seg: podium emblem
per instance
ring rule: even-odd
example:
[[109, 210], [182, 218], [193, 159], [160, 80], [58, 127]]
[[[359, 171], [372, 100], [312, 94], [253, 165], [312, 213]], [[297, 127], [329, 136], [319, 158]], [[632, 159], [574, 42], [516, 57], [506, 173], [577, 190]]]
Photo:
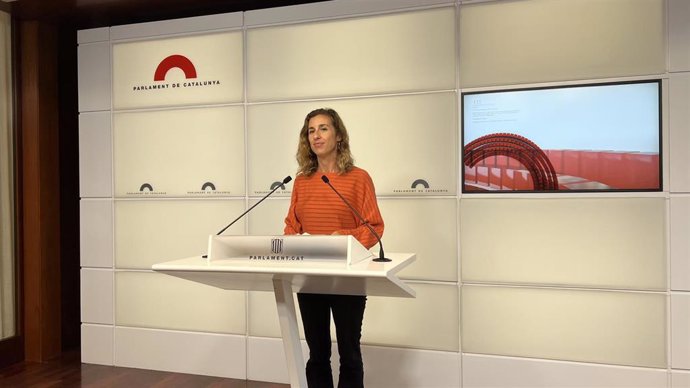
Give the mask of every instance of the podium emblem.
[[283, 249], [283, 239], [281, 238], [273, 238], [275, 239], [271, 239], [271, 252], [275, 254], [281, 254]]

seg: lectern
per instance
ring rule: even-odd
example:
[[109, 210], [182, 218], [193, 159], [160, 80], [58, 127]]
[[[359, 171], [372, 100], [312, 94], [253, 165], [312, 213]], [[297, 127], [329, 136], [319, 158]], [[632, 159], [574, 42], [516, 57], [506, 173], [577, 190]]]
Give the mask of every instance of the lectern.
[[210, 235], [207, 257], [199, 256], [156, 264], [151, 267], [154, 271], [225, 289], [263, 291], [273, 291], [276, 301], [291, 387], [307, 388], [306, 379], [293, 296], [293, 292], [400, 297], [415, 298], [415, 292], [397, 277], [397, 273], [415, 260], [416, 255], [412, 253], [387, 253], [390, 262], [372, 262], [374, 256], [355, 239], [351, 236], [300, 235], [296, 236], [223, 236]]

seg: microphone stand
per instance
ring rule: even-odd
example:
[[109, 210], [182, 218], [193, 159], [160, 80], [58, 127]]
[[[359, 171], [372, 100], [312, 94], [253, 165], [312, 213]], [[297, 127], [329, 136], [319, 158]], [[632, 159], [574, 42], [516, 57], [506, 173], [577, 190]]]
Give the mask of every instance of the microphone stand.
[[[216, 235], [220, 235], [227, 229], [235, 223], [255, 207], [258, 205], [275, 192], [282, 185], [277, 185], [276, 187], [255, 204], [248, 209], [239, 216], [229, 224], [218, 232]], [[291, 176], [287, 176], [287, 177], [283, 179], [282, 184], [286, 184], [292, 180]]]
[[[219, 231], [216, 235], [220, 235], [231, 226], [234, 224], [245, 215], [254, 208], [275, 192], [282, 185], [278, 185], [255, 204], [248, 209], [239, 216], [229, 224]], [[283, 185], [288, 183], [293, 179], [289, 176], [283, 179], [282, 184]], [[207, 255], [203, 255], [202, 258], [207, 258]]]
[[321, 179], [331, 188], [350, 209], [361, 221], [369, 230], [376, 238], [380, 246], [379, 257], [372, 260], [372, 261], [377, 262], [389, 262], [392, 260], [385, 257], [384, 251], [381, 239], [377, 232], [371, 226], [361, 215], [331, 184], [329, 179], [326, 175], [322, 175]]

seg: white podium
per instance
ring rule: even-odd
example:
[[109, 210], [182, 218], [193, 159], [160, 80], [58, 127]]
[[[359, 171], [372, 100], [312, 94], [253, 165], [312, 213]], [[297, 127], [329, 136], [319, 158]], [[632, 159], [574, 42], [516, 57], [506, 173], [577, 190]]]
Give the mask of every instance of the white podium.
[[291, 387], [307, 388], [304, 364], [292, 292], [415, 298], [415, 292], [395, 275], [415, 260], [416, 255], [412, 253], [388, 253], [389, 262], [373, 262], [374, 256], [351, 236], [219, 236], [211, 235], [209, 239], [208, 259], [200, 256], [156, 264], [151, 267], [154, 271], [225, 289], [242, 290], [273, 291], [276, 301]]

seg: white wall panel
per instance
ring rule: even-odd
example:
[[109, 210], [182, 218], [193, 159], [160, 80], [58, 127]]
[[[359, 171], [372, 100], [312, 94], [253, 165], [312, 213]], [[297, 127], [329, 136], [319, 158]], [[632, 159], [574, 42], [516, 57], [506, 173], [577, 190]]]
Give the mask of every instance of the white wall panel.
[[671, 296], [671, 365], [673, 368], [686, 369], [690, 369], [690, 293], [673, 293]]
[[[255, 381], [270, 382], [289, 384], [288, 373], [282, 338], [271, 338], [251, 337], [247, 337], [247, 379]], [[305, 341], [301, 340], [302, 352], [305, 364], [309, 354], [308, 347]], [[332, 352], [333, 356], [332, 360], [337, 360], [337, 348], [334, 348]]]
[[110, 326], [89, 324], [81, 324], [81, 362], [89, 364], [114, 365], [114, 351], [113, 347], [114, 331], [114, 327]]
[[[411, 287], [418, 293], [416, 299], [402, 298], [368, 297], [363, 326], [362, 343], [372, 345], [393, 346], [448, 351], [458, 351], [459, 343], [458, 290], [457, 285], [412, 283]], [[280, 338], [280, 331], [275, 302], [271, 293], [257, 292], [249, 292], [249, 336]], [[335, 340], [335, 331], [332, 323], [331, 328], [331, 337]], [[300, 321], [300, 337], [304, 336]]]
[[454, 1], [444, 0], [379, 0], [375, 1], [367, 0], [332, 0], [325, 2], [319, 2], [312, 4], [303, 4], [292, 6], [253, 10], [245, 12], [245, 25], [251, 26], [301, 21], [328, 18], [343, 17], [383, 12], [408, 8], [438, 5], [452, 5]]
[[671, 371], [671, 383], [670, 388], [690, 388], [690, 372], [680, 371]]
[[464, 285], [462, 293], [462, 352], [553, 359], [660, 368], [666, 368], [666, 296], [662, 294], [601, 291], [473, 286]]
[[[398, 275], [406, 279], [418, 279], [454, 282], [458, 280], [458, 260], [457, 199], [379, 199], [379, 205], [385, 224], [385, 230], [382, 238], [386, 252], [413, 252], [417, 254], [417, 260], [401, 271]], [[373, 250], [378, 251], [378, 246]]]
[[687, 22], [690, 20], [690, 3], [685, 0], [668, 0], [668, 11], [669, 49], [669, 71], [690, 71], [690, 47], [687, 45], [690, 40], [690, 23]]
[[78, 102], [79, 112], [111, 110], [111, 59], [110, 42], [105, 42], [91, 43], [79, 45], [77, 54], [78, 56]]
[[168, 371], [193, 374], [215, 376], [238, 379], [246, 379], [246, 340], [244, 336], [224, 335], [204, 333], [196, 333], [116, 327], [114, 338], [114, 362], [116, 366]]
[[80, 295], [81, 321], [84, 323], [109, 324], [114, 324], [114, 272], [110, 269], [88, 269], [82, 268], [80, 271]]
[[438, 388], [461, 387], [461, 381], [460, 357], [459, 353], [385, 347], [363, 346], [362, 350], [365, 368], [365, 386], [371, 388], [388, 388], [392, 387], [401, 388]]
[[369, 345], [391, 346], [457, 352], [459, 348], [459, 297], [458, 287], [454, 284], [434, 284], [412, 283], [410, 285], [417, 293], [416, 299], [400, 298], [368, 297], [363, 326], [363, 332], [362, 343]]
[[462, 198], [460, 211], [462, 273], [463, 281], [535, 284], [553, 284], [592, 287], [666, 290], [666, 203], [664, 198], [597, 198], [471, 199]]
[[[349, 133], [351, 149], [357, 165], [368, 171], [374, 182], [378, 195], [455, 195], [457, 183], [457, 106], [455, 92], [326, 101], [253, 105], [248, 108], [248, 121], [249, 193], [265, 192], [267, 183], [280, 179], [286, 175], [293, 175], [297, 168], [295, 158], [300, 130], [307, 114], [315, 108], [329, 107], [338, 111]], [[414, 183], [422, 179], [430, 187], [426, 188], [422, 183]], [[286, 188], [291, 191], [292, 185]]]
[[[199, 256], [207, 253], [208, 245], [208, 235], [216, 233], [245, 210], [244, 200], [163, 200], [159, 201], [131, 200], [115, 201], [115, 264], [117, 268], [131, 268], [150, 269], [153, 264], [186, 257]], [[223, 234], [243, 234], [245, 220], [240, 220]]]
[[[254, 196], [265, 195], [273, 182], [281, 180], [288, 175], [294, 178], [298, 167], [295, 156], [299, 139], [299, 134], [303, 124], [305, 116], [312, 110], [323, 106], [320, 102], [305, 103], [250, 105], [247, 109], [247, 144], [248, 194]], [[279, 189], [273, 196], [290, 196], [294, 181], [286, 185], [286, 190]], [[348, 125], [347, 118], [343, 118], [346, 128]]]
[[669, 102], [670, 160], [670, 192], [690, 192], [690, 73], [678, 73], [676, 74], [671, 74], [669, 80]]
[[601, 388], [663, 388], [667, 386], [667, 373], [665, 369], [638, 368], [567, 362], [535, 359], [527, 359], [469, 354], [463, 354], [462, 358], [463, 372], [463, 388], [571, 388], [578, 387]]
[[[271, 292], [249, 291], [248, 294], [248, 335], [258, 337], [264, 337], [281, 338], [281, 332], [278, 318], [277, 307], [275, 300], [274, 294]], [[301, 321], [301, 317], [298, 302], [295, 293], [293, 296], [297, 315], [299, 334], [300, 338], [304, 338], [304, 334]], [[334, 332], [331, 337], [335, 339]]]
[[690, 197], [676, 195], [670, 197], [670, 251], [671, 261], [670, 265], [671, 287], [672, 290], [681, 290], [690, 291]]
[[111, 27], [111, 38], [115, 40], [141, 38], [147, 38], [170, 34], [196, 33], [200, 32], [233, 28], [240, 28], [242, 25], [242, 13], [238, 12], [236, 13], [229, 13], [185, 18], [133, 24], [115, 26]]
[[664, 73], [666, 68], [665, 9], [663, 0], [632, 1], [628, 0], [578, 0], [532, 0], [528, 1], [503, 1], [462, 4], [460, 14], [460, 82], [466, 87], [581, 79], [601, 78]]
[[116, 323], [120, 326], [142, 327], [219, 333], [246, 334], [246, 323], [245, 292], [225, 290], [161, 274], [148, 272], [121, 272], [116, 272]]
[[[179, 105], [200, 105], [239, 102], [243, 101], [243, 52], [242, 33], [240, 31], [142, 41], [113, 44], [113, 109], [127, 109]], [[163, 72], [161, 79], [156, 80], [156, 74], [159, 69]], [[173, 54], [177, 60], [167, 62]]]
[[91, 267], [112, 268], [114, 263], [113, 258], [113, 202], [109, 199], [99, 199], [95, 200], [87, 199], [82, 199], [80, 202], [80, 263], [82, 267]]
[[110, 39], [110, 27], [103, 27], [99, 28], [95, 28], [82, 30], [77, 30], [77, 42], [78, 44], [98, 42], [107, 41]]
[[340, 96], [426, 90], [453, 89], [455, 85], [455, 8], [444, 8], [381, 16], [254, 29], [247, 31], [247, 71], [248, 97], [250, 101], [281, 100], [293, 98], [316, 98], [336, 95]]
[[[121, 113], [115, 114], [113, 120], [114, 142], [115, 196], [141, 197], [146, 196], [182, 196], [191, 197], [228, 196], [243, 196], [245, 192], [244, 177], [245, 170], [244, 145], [244, 115], [242, 106], [226, 106], [226, 107]], [[146, 183], [152, 188], [143, 188]]]
[[79, 114], [79, 184], [81, 197], [109, 197], [113, 196], [112, 169], [112, 143], [111, 120], [110, 111], [102, 112], [83, 113]]
[[[362, 349], [365, 368], [365, 386], [372, 388], [388, 388], [392, 387], [401, 388], [437, 388], [460, 387], [460, 362], [458, 353], [384, 347], [368, 346], [364, 345]], [[247, 379], [257, 381], [267, 381], [285, 384], [289, 383], [283, 349], [282, 340], [275, 338], [266, 338], [248, 337], [248, 366]], [[336, 383], [338, 381], [338, 359], [337, 346], [334, 342], [332, 349], [332, 366]], [[307, 359], [308, 351], [306, 343], [302, 341], [303, 355]]]

